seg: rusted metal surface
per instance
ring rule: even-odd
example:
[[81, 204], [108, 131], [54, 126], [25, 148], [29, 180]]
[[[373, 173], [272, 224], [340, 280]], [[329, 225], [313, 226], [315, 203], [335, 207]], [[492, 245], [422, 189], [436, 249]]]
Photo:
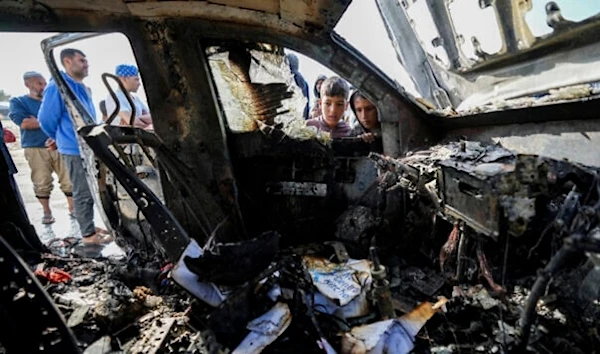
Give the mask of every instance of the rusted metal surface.
[[[95, 1], [51, 0], [44, 1], [3, 1], [0, 5], [0, 14], [4, 13], [32, 19], [38, 16], [59, 19], [67, 16], [72, 20], [79, 18], [93, 22], [95, 17], [123, 16], [129, 19], [179, 17], [220, 21], [259, 26], [295, 28], [296, 31], [309, 30], [313, 32], [317, 29], [323, 30], [334, 26], [349, 3], [347, 0], [290, 1], [268, 0], [244, 0], [194, 1], [133, 1], [111, 0], [99, 2]], [[16, 22], [14, 16], [11, 22]]]
[[[471, 9], [469, 14], [460, 12], [454, 3], [446, 1], [427, 1], [426, 5], [419, 7], [426, 0], [414, 1], [378, 0], [379, 7], [402, 64], [413, 78], [422, 98], [428, 101], [425, 106], [443, 116], [474, 115], [481, 113], [481, 106], [493, 106], [486, 109], [501, 110], [507, 107], [516, 107], [519, 103], [508, 101], [517, 98], [533, 98], [550, 90], [578, 84], [595, 82], [600, 79], [593, 69], [595, 64], [593, 59], [598, 57], [599, 44], [589, 38], [596, 38], [600, 28], [599, 15], [591, 13], [588, 18], [578, 21], [565, 20], [556, 2], [547, 2], [545, 9], [546, 21], [552, 32], [541, 36], [534, 36], [529, 25], [526, 15], [532, 10], [532, 0], [484, 0], [479, 2], [480, 9]], [[486, 33], [497, 33], [501, 48], [496, 53], [487, 53], [481, 49], [481, 42], [491, 42], [486, 36], [463, 38], [466, 33], [460, 33], [461, 22], [469, 21], [468, 16], [484, 15], [487, 9], [495, 14], [486, 25]], [[432, 20], [433, 26], [430, 34], [419, 30], [419, 25], [429, 26], [428, 18]], [[465, 49], [465, 40], [471, 41], [472, 51]], [[535, 82], [530, 81], [531, 76], [536, 76]], [[422, 44], [431, 41], [433, 46]], [[582, 98], [569, 98], [576, 101]], [[543, 104], [536, 101], [534, 105]]]
[[[597, 105], [589, 106], [592, 102], [581, 103], [577, 108], [574, 104], [571, 110], [561, 106], [546, 110], [538, 111], [541, 107], [533, 108], [522, 111], [514, 111], [513, 117], [520, 118], [526, 116], [537, 119], [548, 118], [566, 119], [567, 117], [582, 118], [576, 120], [532, 123], [522, 124], [492, 125], [466, 128], [452, 129], [447, 132], [448, 137], [464, 136], [484, 142], [499, 142], [506, 147], [523, 154], [538, 154], [557, 159], [565, 159], [593, 166], [600, 166], [600, 122], [597, 118]], [[483, 120], [490, 117], [479, 117]]]
[[[187, 62], [202, 62], [204, 55], [199, 43], [183, 25], [159, 22], [145, 24], [145, 33], [141, 33], [134, 43], [133, 49], [162, 54], [149, 56], [149, 61], [140, 64], [143, 73], [146, 66], [153, 75], [143, 77], [147, 86], [156, 88], [148, 90], [148, 95], [155, 120], [155, 129], [158, 135], [162, 137], [169, 148], [184, 164], [183, 168], [189, 171], [184, 176], [194, 191], [181, 196], [181, 191], [172, 190], [167, 183], [163, 183], [168, 206], [174, 210], [178, 219], [183, 220], [191, 235], [202, 238], [207, 237], [221, 223], [226, 219], [225, 225], [217, 231], [219, 236], [225, 235], [223, 241], [235, 239], [244, 235], [244, 230], [240, 223], [235, 184], [229, 160], [222, 120], [215, 108], [212, 84], [209, 78], [206, 65], [183, 65]], [[199, 229], [194, 219], [198, 219], [209, 225], [207, 229]], [[180, 41], [173, 40], [174, 37], [188, 39]], [[188, 206], [181, 205], [182, 199], [187, 202]], [[140, 48], [148, 44], [150, 49]], [[186, 43], [194, 43], [191, 47]]]

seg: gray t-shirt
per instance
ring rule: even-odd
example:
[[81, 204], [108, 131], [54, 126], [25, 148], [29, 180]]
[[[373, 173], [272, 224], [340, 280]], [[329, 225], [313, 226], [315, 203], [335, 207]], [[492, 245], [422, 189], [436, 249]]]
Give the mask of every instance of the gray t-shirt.
[[[135, 113], [136, 117], [138, 117], [145, 114], [149, 114], [149, 109], [147, 105], [136, 95], [134, 93], [130, 93], [133, 102], [135, 107]], [[117, 89], [116, 94], [120, 104], [120, 112], [124, 112], [131, 113], [132, 109], [123, 91]], [[108, 116], [110, 116], [116, 108], [116, 104], [112, 97], [109, 94], [105, 101]], [[120, 125], [120, 120], [117, 116], [112, 122], [111, 125]]]

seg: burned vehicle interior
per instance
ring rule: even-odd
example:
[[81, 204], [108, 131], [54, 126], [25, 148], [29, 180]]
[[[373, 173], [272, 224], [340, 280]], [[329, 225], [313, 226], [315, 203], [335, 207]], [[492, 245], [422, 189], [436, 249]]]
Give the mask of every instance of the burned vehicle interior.
[[[26, 213], [10, 171], [10, 157], [0, 161], [0, 265], [3, 269], [0, 344], [5, 353], [319, 353], [594, 353], [600, 345], [600, 136], [598, 71], [594, 69], [600, 57], [600, 9], [581, 20], [565, 19], [557, 2], [533, 0], [460, 1], [408, 0], [372, 0], [387, 31], [385, 41], [396, 51], [393, 60], [411, 79], [410, 86], [380, 67], [336, 31], [336, 25], [360, 0], [266, 0], [128, 1], [0, 1], [1, 31], [60, 32], [40, 44], [76, 129], [88, 178], [98, 210], [127, 257], [118, 259], [98, 257], [94, 249], [60, 253], [40, 241]], [[54, 55], [56, 48], [114, 31], [128, 36], [139, 66], [154, 123], [154, 131], [97, 123], [67, 86]], [[306, 125], [300, 110], [305, 102], [285, 59], [289, 51], [301, 53], [335, 72], [376, 104], [382, 129], [376, 145], [354, 138], [335, 139]], [[499, 42], [493, 51], [481, 37], [464, 38], [452, 7], [465, 2], [486, 13]], [[33, 274], [40, 263], [69, 272], [69, 282], [51, 284]], [[548, 33], [533, 35], [526, 16], [540, 1]], [[142, 176], [135, 171], [138, 164], [151, 166], [153, 173]], [[89, 71], [102, 77], [110, 92], [114, 75]], [[431, 21], [432, 34], [419, 31]]]

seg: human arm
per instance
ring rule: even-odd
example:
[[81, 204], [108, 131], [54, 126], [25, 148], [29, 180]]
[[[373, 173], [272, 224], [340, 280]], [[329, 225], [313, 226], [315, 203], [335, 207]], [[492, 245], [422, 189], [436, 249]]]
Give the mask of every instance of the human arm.
[[150, 114], [144, 114], [136, 118], [136, 120], [139, 120], [145, 124], [150, 125], [148, 124], [152, 124], [152, 119]]
[[149, 108], [145, 102], [141, 100], [139, 100], [140, 104], [142, 107], [142, 114], [137, 118], [139, 119], [144, 123], [148, 125], [152, 125], [153, 124]]
[[[147, 128], [150, 124], [151, 126], [152, 122], [149, 115], [145, 115], [145, 116], [136, 117], [134, 120], [133, 125], [134, 127]], [[129, 127], [130, 123], [131, 112], [124, 111], [120, 111], [116, 119], [119, 119], [119, 125], [124, 125]]]
[[66, 109], [56, 85], [51, 84], [46, 88], [43, 101], [38, 114], [38, 120], [41, 128], [48, 136], [54, 140], [56, 140], [56, 135], [62, 114]]
[[23, 119], [23, 120], [20, 126], [23, 129], [28, 129], [30, 130], [37, 129], [41, 128], [40, 127], [39, 123], [36, 117], [30, 116], [30, 117]]
[[[142, 128], [146, 128], [152, 125], [152, 120], [148, 106], [141, 100], [138, 96], [131, 94], [130, 98], [131, 98], [133, 102], [136, 109], [136, 116], [133, 123], [133, 126]], [[127, 113], [129, 118], [132, 112], [128, 111]], [[125, 107], [129, 108], [130, 106], [128, 102]]]
[[363, 127], [359, 125], [353, 129], [352, 130], [349, 135], [354, 137], [359, 138], [365, 143], [373, 143], [380, 135], [380, 134], [373, 132], [366, 131]]
[[[119, 111], [116, 118], [118, 125], [124, 125], [129, 126], [131, 122], [131, 116], [132, 112], [131, 107], [125, 95], [122, 91], [117, 91], [116, 94], [119, 104]], [[142, 103], [142, 116], [137, 117], [134, 119], [133, 126], [145, 128], [148, 124], [152, 124], [147, 106]], [[117, 109], [116, 103], [114, 99], [109, 95], [105, 100], [106, 109], [109, 116]], [[132, 99], [134, 98], [132, 95]]]
[[37, 118], [36, 118], [30, 114], [22, 103], [19, 98], [15, 97], [9, 100], [9, 115], [10, 119], [22, 129], [27, 129], [31, 130], [40, 128]]

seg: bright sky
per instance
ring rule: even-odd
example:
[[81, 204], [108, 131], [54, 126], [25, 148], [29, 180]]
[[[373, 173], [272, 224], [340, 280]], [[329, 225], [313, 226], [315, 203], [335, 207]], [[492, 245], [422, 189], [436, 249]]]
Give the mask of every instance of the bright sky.
[[[43, 39], [50, 37], [57, 33], [1, 33], [0, 42], [7, 48], [11, 48], [10, 54], [4, 54], [0, 60], [0, 76], [3, 80], [0, 84], [0, 89], [13, 96], [27, 94], [28, 92], [22, 81], [22, 74], [27, 71], [37, 71], [42, 73], [48, 82], [50, 77], [48, 68], [44, 59], [40, 44]], [[85, 53], [89, 63], [89, 76], [83, 81], [91, 88], [93, 100], [96, 104], [97, 114], [99, 114], [98, 103], [109, 94], [101, 80], [101, 74], [108, 72], [114, 74], [115, 67], [119, 64], [132, 64], [137, 65], [129, 41], [125, 35], [118, 33], [114, 33], [79, 41], [67, 46], [79, 49]], [[54, 50], [57, 62], [62, 70], [58, 56], [63, 47], [59, 47]], [[145, 94], [142, 86], [138, 92], [145, 101]]]
[[[355, 0], [337, 25], [335, 30], [392, 78], [402, 84], [407, 90], [412, 91], [412, 83], [397, 61], [396, 56], [378, 13], [374, 0]], [[49, 72], [43, 57], [40, 45], [41, 41], [54, 33], [0, 33], [0, 42], [6, 48], [11, 48], [0, 58], [0, 89], [13, 96], [27, 93], [21, 78], [25, 71], [35, 70], [40, 72], [49, 80]], [[100, 75], [106, 72], [114, 73], [115, 66], [122, 63], [135, 64], [135, 59], [128, 40], [123, 34], [110, 34], [77, 42], [70, 45], [83, 51], [86, 55], [90, 64], [89, 75], [85, 82], [92, 90], [96, 106], [108, 93], [101, 80]], [[493, 14], [479, 9], [476, 0], [454, 0], [451, 10], [453, 14], [466, 19], [459, 24], [463, 37], [470, 38], [471, 33], [488, 40], [481, 40], [484, 49], [497, 47], [494, 27], [490, 25]], [[600, 0], [555, 0], [561, 8], [565, 18], [578, 21], [600, 12]], [[544, 6], [547, 1], [533, 0], [533, 10], [528, 13], [526, 18], [532, 29], [534, 35], [542, 35], [551, 31], [545, 22]], [[319, 74], [332, 75], [333, 73], [311, 59], [300, 55], [300, 70], [309, 84], [312, 104], [312, 89], [314, 81]], [[425, 1], [421, 0], [412, 5], [416, 8]], [[139, 93], [145, 99], [142, 86]], [[54, 52], [60, 53], [60, 48]]]

